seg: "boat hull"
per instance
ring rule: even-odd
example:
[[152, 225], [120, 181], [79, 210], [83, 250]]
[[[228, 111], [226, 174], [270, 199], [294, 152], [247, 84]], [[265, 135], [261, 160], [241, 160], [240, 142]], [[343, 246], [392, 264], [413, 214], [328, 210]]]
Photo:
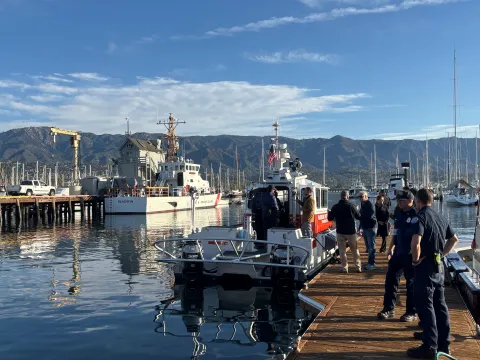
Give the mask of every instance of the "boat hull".
[[478, 197], [476, 196], [472, 197], [460, 196], [451, 195], [447, 195], [444, 197], [444, 201], [448, 204], [460, 206], [465, 206], [474, 205], [478, 202]]
[[[170, 196], [168, 197], [115, 197], [105, 198], [104, 203], [105, 208], [104, 209], [105, 214], [121, 214], [125, 215], [132, 214], [149, 214], [191, 210], [191, 198], [188, 196], [174, 197]], [[217, 206], [221, 197], [221, 193], [215, 194], [200, 195], [198, 200], [196, 202], [196, 209], [213, 208]]]

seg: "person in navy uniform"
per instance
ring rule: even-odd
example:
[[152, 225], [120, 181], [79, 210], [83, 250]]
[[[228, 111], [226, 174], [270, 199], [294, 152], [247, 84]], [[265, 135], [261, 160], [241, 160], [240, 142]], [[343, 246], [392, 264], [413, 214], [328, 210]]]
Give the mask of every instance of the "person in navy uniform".
[[397, 194], [397, 202], [399, 207], [402, 211], [395, 220], [392, 240], [387, 253], [387, 259], [389, 260], [385, 283], [385, 291], [382, 311], [377, 314], [378, 319], [389, 319], [395, 316], [395, 308], [400, 280], [402, 272], [405, 278], [407, 292], [406, 301], [406, 312], [400, 318], [401, 321], [410, 322], [417, 320], [414, 298], [414, 272], [412, 264], [411, 247], [411, 242], [414, 226], [411, 221], [417, 214], [416, 210], [413, 206], [414, 195], [409, 191], [402, 191]]
[[434, 359], [437, 351], [450, 354], [450, 325], [449, 314], [444, 295], [444, 272], [442, 259], [457, 245], [458, 239], [448, 222], [442, 215], [434, 211], [431, 206], [433, 201], [432, 193], [426, 188], [418, 190], [416, 197], [417, 216], [412, 218], [413, 232], [411, 245], [412, 257], [412, 263], [414, 267], [414, 291], [416, 308], [422, 324], [423, 332], [415, 332], [414, 337], [418, 340], [422, 340], [422, 345], [415, 348], [408, 349], [407, 354], [411, 358]]

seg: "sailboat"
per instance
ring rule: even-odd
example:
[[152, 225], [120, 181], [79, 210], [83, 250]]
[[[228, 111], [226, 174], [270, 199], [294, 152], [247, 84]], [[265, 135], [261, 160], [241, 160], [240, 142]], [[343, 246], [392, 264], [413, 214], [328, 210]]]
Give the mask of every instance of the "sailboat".
[[466, 181], [460, 178], [457, 139], [457, 120], [456, 87], [456, 51], [454, 51], [454, 154], [455, 152], [454, 161], [454, 174], [453, 181], [447, 188], [448, 193], [444, 197], [445, 203], [457, 206], [463, 206], [474, 205], [478, 203], [479, 198], [475, 188]]
[[238, 189], [240, 188], [239, 183], [239, 172], [238, 153], [238, 147], [236, 147], [235, 152], [236, 172], [236, 189], [230, 191], [229, 196], [231, 198], [240, 198], [243, 196], [243, 192], [240, 190]]

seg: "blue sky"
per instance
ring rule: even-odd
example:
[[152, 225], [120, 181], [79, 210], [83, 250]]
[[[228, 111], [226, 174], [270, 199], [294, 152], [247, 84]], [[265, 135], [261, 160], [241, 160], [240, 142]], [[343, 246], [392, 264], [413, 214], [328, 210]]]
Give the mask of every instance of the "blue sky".
[[20, 127], [53, 125], [98, 133], [124, 133], [126, 116], [130, 117], [133, 131], [161, 131], [155, 119], [165, 119], [170, 111], [188, 123], [177, 130], [179, 135], [210, 134], [270, 135], [272, 120], [280, 119], [282, 135], [300, 138], [341, 135], [354, 138], [431, 138], [444, 136], [453, 126], [453, 48], [457, 49], [458, 101], [458, 131], [461, 136], [474, 136], [479, 123], [480, 111], [478, 83], [480, 79], [480, 51], [478, 46], [480, 4], [478, 0], [181, 0], [171, 1], [137, 0], [0, 0], [0, 123], [3, 130]]

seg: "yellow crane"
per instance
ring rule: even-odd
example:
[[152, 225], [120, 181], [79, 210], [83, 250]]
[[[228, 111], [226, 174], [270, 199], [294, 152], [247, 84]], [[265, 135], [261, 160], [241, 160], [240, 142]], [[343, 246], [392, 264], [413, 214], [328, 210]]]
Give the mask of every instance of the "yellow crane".
[[73, 149], [73, 153], [74, 157], [73, 159], [74, 177], [74, 185], [79, 185], [79, 157], [78, 152], [79, 146], [79, 142], [81, 138], [80, 133], [76, 131], [62, 129], [54, 127], [50, 127], [50, 131], [53, 138], [53, 142], [56, 143], [56, 135], [59, 134], [66, 135], [70, 136], [70, 144]]

